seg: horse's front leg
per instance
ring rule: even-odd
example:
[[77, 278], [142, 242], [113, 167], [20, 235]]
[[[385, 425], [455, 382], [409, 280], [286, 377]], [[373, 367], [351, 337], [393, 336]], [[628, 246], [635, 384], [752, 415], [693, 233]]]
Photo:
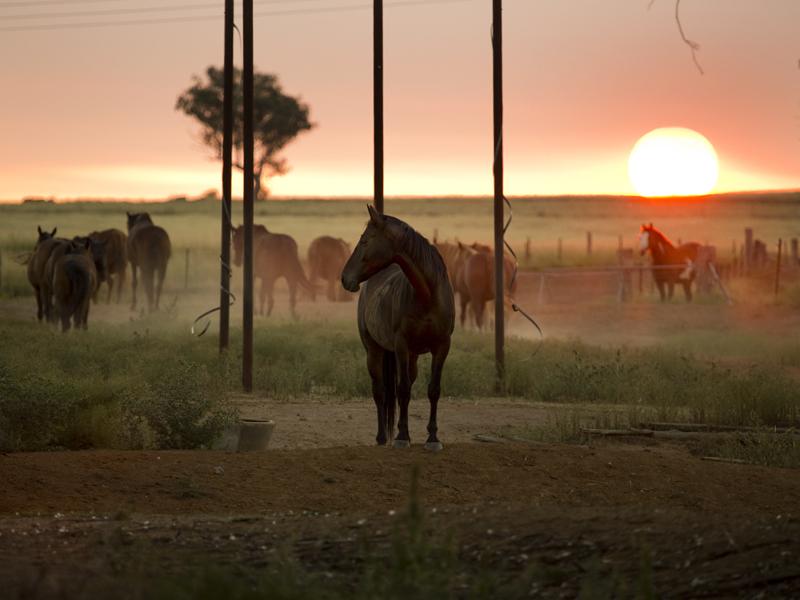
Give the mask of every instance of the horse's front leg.
[[376, 438], [376, 443], [381, 446], [387, 445], [387, 424], [386, 401], [384, 382], [383, 359], [383, 352], [371, 351], [368, 350], [367, 357], [367, 365], [371, 380], [373, 397], [376, 408], [378, 427]]
[[683, 281], [682, 284], [684, 289], [685, 297], [687, 302], [691, 302], [692, 300], [691, 281]]
[[398, 385], [397, 388], [397, 394], [400, 411], [398, 423], [398, 434], [393, 443], [393, 448], [406, 448], [410, 447], [410, 438], [408, 428], [408, 409], [410, 401], [411, 386], [410, 367], [410, 355], [407, 347], [400, 347], [395, 350], [396, 357]]
[[432, 357], [431, 376], [428, 388], [428, 396], [430, 404], [430, 411], [429, 422], [427, 428], [429, 435], [424, 447], [427, 450], [436, 452], [442, 450], [443, 446], [437, 436], [437, 408], [441, 390], [441, 380], [444, 364], [449, 352], [450, 346], [450, 341], [448, 338], [447, 342], [433, 352]]
[[668, 297], [671, 301], [674, 295], [674, 287], [675, 285], [673, 281], [669, 281], [668, 284]]

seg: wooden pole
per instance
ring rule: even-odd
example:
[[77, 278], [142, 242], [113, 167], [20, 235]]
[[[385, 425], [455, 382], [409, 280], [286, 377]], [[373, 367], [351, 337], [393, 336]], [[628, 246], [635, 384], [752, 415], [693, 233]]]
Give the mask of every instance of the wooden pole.
[[562, 263], [563, 253], [563, 239], [559, 237], [558, 239], [557, 250], [557, 258], [560, 264], [561, 261]]
[[526, 263], [529, 263], [531, 258], [531, 241], [530, 237], [526, 237], [525, 251], [525, 255]]
[[589, 231], [587, 231], [586, 236], [586, 248], [587, 256], [591, 256], [592, 254], [592, 233]]
[[778, 297], [780, 286], [781, 263], [782, 253], [782, 239], [779, 238], [778, 243], [776, 264], [775, 287], [774, 291], [776, 302]]
[[494, 266], [495, 278], [495, 340], [496, 386], [498, 392], [503, 391], [505, 375], [504, 344], [504, 251], [503, 242], [504, 211], [503, 112], [502, 4], [502, 0], [493, 0], [493, 18], [492, 31], [493, 53], [493, 78], [494, 174], [494, 242], [495, 262]]
[[790, 246], [791, 250], [791, 261], [790, 265], [793, 267], [797, 267], [800, 266], [800, 253], [798, 245], [798, 238], [791, 238]]
[[384, 117], [383, 94], [383, 0], [374, 0], [373, 13], [373, 61], [374, 123], [374, 206], [378, 212], [384, 213]]
[[230, 291], [231, 270], [230, 263], [232, 191], [232, 156], [233, 122], [233, 58], [234, 0], [225, 0], [224, 35], [224, 87], [223, 110], [223, 154], [221, 216], [221, 246], [219, 347], [220, 352], [226, 351], [229, 346], [230, 301]]
[[243, 113], [244, 178], [243, 202], [244, 224], [244, 271], [243, 316], [243, 364], [242, 375], [243, 387], [246, 392], [252, 391], [253, 335], [253, 232], [254, 210], [254, 149], [253, 114], [253, 0], [243, 0], [242, 22], [243, 26]]

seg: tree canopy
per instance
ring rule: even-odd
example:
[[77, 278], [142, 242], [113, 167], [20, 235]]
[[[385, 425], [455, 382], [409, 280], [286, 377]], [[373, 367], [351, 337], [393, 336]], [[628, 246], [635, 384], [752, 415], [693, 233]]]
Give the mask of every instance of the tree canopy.
[[[275, 75], [255, 72], [254, 77], [254, 140], [255, 144], [254, 167], [254, 182], [256, 198], [261, 196], [263, 178], [283, 174], [288, 171], [288, 164], [281, 152], [297, 135], [314, 127], [309, 118], [309, 107], [298, 98], [284, 93]], [[213, 151], [218, 159], [222, 159], [224, 70], [210, 65], [206, 70], [205, 78], [193, 77], [192, 85], [178, 97], [175, 108], [198, 121], [201, 126], [200, 136], [203, 143]], [[234, 127], [233, 131], [234, 167], [243, 170], [243, 113], [241, 77], [241, 70], [236, 69], [234, 73]]]

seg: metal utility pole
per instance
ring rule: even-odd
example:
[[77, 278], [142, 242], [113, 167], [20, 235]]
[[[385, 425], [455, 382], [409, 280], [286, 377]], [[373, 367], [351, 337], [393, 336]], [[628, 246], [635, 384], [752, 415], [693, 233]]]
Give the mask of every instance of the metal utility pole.
[[374, 65], [373, 74], [374, 108], [374, 206], [379, 213], [384, 213], [384, 125], [383, 102], [383, 0], [374, 0], [373, 21], [373, 53]]
[[253, 116], [253, 0], [243, 0], [242, 26], [243, 32], [243, 112], [244, 182], [243, 207], [244, 219], [244, 253], [243, 334], [243, 387], [246, 392], [252, 391], [253, 335], [253, 232], [254, 210], [254, 151]]
[[228, 349], [229, 343], [230, 300], [230, 287], [231, 269], [230, 265], [231, 209], [232, 140], [233, 126], [233, 46], [234, 0], [225, 0], [224, 33], [224, 88], [223, 111], [223, 152], [221, 218], [221, 249], [219, 346], [220, 353]]
[[504, 174], [503, 151], [503, 73], [502, 50], [502, 0], [493, 0], [493, 17], [492, 34], [493, 56], [494, 156], [494, 210], [495, 292], [495, 335], [496, 387], [498, 392], [502, 391], [505, 375], [504, 342], [504, 240], [503, 232], [504, 222]]

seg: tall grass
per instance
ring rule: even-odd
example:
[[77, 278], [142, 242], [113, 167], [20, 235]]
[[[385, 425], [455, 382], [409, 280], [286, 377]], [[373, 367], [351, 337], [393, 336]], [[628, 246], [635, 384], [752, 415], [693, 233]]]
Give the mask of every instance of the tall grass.
[[[0, 321], [0, 439], [6, 447], [16, 448], [156, 445], [162, 447], [190, 447], [206, 445], [225, 420], [227, 393], [239, 389], [238, 350], [220, 359], [213, 338], [194, 338], [165, 314], [129, 323], [97, 323], [87, 332], [63, 335], [45, 327], [12, 320]], [[640, 407], [666, 415], [682, 415], [690, 420], [733, 425], [800, 425], [800, 390], [795, 379], [778, 365], [720, 366], [673, 349], [604, 348], [573, 341], [546, 341], [537, 352], [537, 343], [516, 338], [509, 341], [505, 395], [543, 402]], [[351, 322], [276, 322], [258, 331], [255, 348], [254, 381], [256, 394], [276, 399], [322, 396], [332, 399], [369, 396], [371, 392], [364, 351]], [[481, 399], [496, 394], [492, 337], [459, 332], [443, 372], [443, 395], [449, 397]], [[415, 397], [424, 398], [430, 358], [422, 356]], [[239, 348], [239, 331], [233, 331], [232, 348]]]

